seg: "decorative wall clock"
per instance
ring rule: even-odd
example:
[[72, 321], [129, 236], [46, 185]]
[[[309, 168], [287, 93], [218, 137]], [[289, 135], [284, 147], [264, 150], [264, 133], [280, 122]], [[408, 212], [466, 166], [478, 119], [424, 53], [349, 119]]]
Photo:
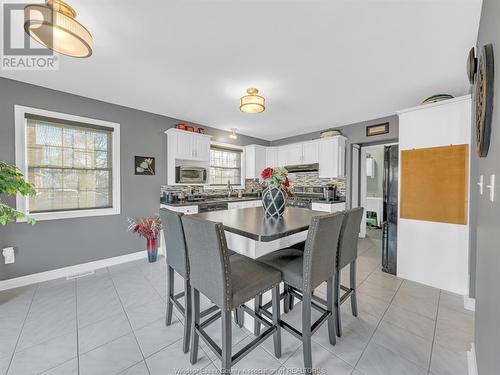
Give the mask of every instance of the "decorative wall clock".
[[483, 47], [478, 63], [476, 76], [474, 97], [475, 107], [475, 112], [474, 117], [476, 133], [476, 151], [479, 157], [487, 157], [490, 141], [492, 117], [493, 113], [494, 77], [494, 63], [493, 48], [492, 44], [488, 44]]
[[467, 62], [467, 73], [470, 84], [473, 85], [475, 80], [475, 76], [477, 71], [477, 60], [475, 52], [475, 46], [474, 48], [473, 46], [469, 52]]

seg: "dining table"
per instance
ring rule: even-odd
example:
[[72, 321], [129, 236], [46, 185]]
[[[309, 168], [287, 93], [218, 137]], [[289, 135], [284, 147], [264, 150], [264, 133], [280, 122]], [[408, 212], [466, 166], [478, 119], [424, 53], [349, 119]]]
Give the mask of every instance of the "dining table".
[[[210, 221], [223, 223], [228, 248], [240, 254], [256, 259], [274, 251], [286, 248], [306, 240], [311, 220], [314, 216], [328, 215], [329, 213], [321, 211], [315, 211], [305, 208], [287, 207], [281, 217], [266, 217], [263, 207], [256, 207], [207, 212], [193, 215]], [[243, 323], [244, 327], [253, 332], [254, 319], [245, 313], [246, 317]], [[271, 292], [267, 291], [263, 296], [263, 305], [271, 300]], [[249, 303], [248, 307], [253, 309], [253, 303]], [[283, 311], [283, 301], [281, 301], [281, 311]], [[281, 292], [284, 286], [281, 285]]]
[[256, 259], [274, 251], [292, 246], [293, 245], [305, 241], [311, 220], [315, 216], [327, 215], [327, 212], [315, 211], [305, 208], [291, 207], [287, 207], [281, 217], [270, 217], [266, 216], [262, 207], [233, 209], [200, 213], [193, 216], [211, 221], [222, 223], [225, 231], [228, 248], [236, 252], [254, 259]]

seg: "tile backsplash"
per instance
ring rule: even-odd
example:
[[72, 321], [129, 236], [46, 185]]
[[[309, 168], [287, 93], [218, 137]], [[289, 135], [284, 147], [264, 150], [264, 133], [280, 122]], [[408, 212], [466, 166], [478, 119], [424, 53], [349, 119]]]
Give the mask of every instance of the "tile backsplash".
[[[329, 178], [319, 178], [319, 172], [302, 172], [300, 173], [293, 173], [289, 174], [290, 182], [292, 186], [309, 187], [316, 187], [330, 185], [336, 185], [338, 194], [345, 197], [345, 179]], [[246, 179], [244, 192], [251, 192], [263, 189], [258, 179]], [[223, 195], [228, 191], [224, 189], [203, 189], [203, 187], [196, 187], [196, 191], [202, 191], [206, 194], [211, 195]], [[187, 192], [187, 186], [173, 186], [163, 185], [161, 188], [161, 192], [166, 191], [166, 192], [170, 191], [181, 192], [179, 191]]]
[[299, 173], [293, 173], [289, 174], [289, 176], [292, 186], [301, 186], [299, 187], [308, 186], [317, 186], [336, 185], [337, 187], [338, 195], [345, 196], [345, 179], [339, 178], [320, 178], [318, 172], [301, 172]]

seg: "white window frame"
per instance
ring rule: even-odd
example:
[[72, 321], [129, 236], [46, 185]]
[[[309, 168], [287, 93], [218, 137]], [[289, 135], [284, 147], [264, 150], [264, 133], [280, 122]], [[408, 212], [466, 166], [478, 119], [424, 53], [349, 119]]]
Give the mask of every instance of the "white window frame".
[[[27, 149], [27, 121], [25, 114], [31, 114], [64, 120], [80, 122], [88, 124], [113, 128], [112, 137], [112, 168], [113, 198], [112, 207], [108, 208], [96, 209], [66, 210], [38, 213], [29, 213], [29, 197], [24, 197], [19, 194], [16, 197], [16, 209], [38, 221], [73, 218], [112, 215], [117, 215], [121, 213], [120, 184], [121, 177], [120, 164], [120, 124], [96, 119], [89, 118], [18, 105], [14, 105], [15, 119], [15, 163], [25, 176], [28, 176]], [[18, 219], [17, 221], [23, 222], [27, 219]]]
[[[210, 146], [216, 146], [228, 148], [237, 149], [242, 151], [240, 160], [241, 164], [240, 169], [240, 185], [232, 186], [233, 189], [245, 189], [245, 150], [243, 146], [236, 145], [227, 143], [212, 141]], [[228, 186], [212, 185], [210, 183], [206, 185], [206, 189], [215, 190], [226, 190]], [[209, 170], [210, 168], [210, 160], [209, 162]], [[210, 169], [209, 173], [210, 175]]]

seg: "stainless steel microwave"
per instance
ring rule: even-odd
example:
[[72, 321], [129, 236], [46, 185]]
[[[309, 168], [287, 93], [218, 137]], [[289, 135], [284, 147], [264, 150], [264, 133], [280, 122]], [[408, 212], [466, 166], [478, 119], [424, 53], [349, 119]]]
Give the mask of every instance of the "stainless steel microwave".
[[207, 170], [206, 168], [190, 166], [176, 166], [176, 177], [175, 179], [176, 183], [189, 184], [203, 184], [207, 183]]

